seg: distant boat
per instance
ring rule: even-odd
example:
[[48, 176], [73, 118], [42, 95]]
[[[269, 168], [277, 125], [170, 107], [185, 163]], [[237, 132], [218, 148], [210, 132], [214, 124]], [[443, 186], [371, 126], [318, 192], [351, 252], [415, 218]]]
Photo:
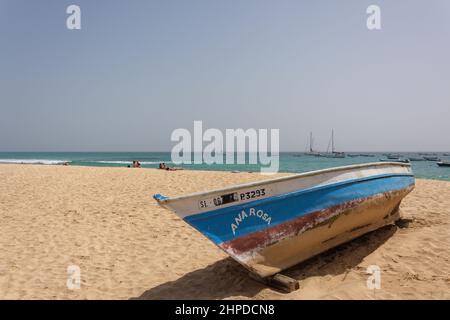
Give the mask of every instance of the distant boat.
[[400, 159], [400, 155], [396, 154], [388, 154], [386, 157], [389, 159], [396, 160]]
[[415, 180], [410, 165], [395, 163], [369, 163], [321, 170], [233, 186], [222, 189], [196, 193], [172, 198], [157, 194], [153, 195], [158, 204], [170, 210], [201, 233], [251, 272], [263, 278], [272, 276], [313, 256], [381, 227], [394, 222], [400, 218], [398, 209], [403, 198], [414, 188]]
[[314, 141], [312, 132], [310, 132], [309, 141], [309, 152], [305, 152], [305, 155], [312, 156], [318, 156], [319, 154], [319, 152], [314, 151], [313, 145], [313, 141]]
[[397, 159], [381, 159], [378, 161], [385, 162], [392, 162], [405, 163], [409, 163], [411, 162], [407, 159], [401, 159], [395, 158]]
[[429, 156], [436, 156], [437, 154], [436, 153], [426, 152], [417, 153], [420, 155]]
[[360, 157], [373, 157], [376, 155], [370, 154], [359, 154]]
[[441, 167], [450, 167], [450, 162], [446, 161], [440, 161], [442, 162], [437, 162], [437, 165]]
[[360, 157], [360, 155], [356, 154], [347, 154], [348, 157], [353, 157], [351, 158], [356, 157]]
[[319, 156], [329, 158], [345, 158], [345, 156], [346, 156], [344, 152], [339, 152], [335, 151], [334, 138], [334, 130], [332, 130], [331, 141], [330, 140], [331, 146], [331, 152], [328, 152], [328, 148], [327, 147], [327, 152], [325, 153], [320, 154]]
[[440, 159], [438, 157], [434, 156], [425, 156], [424, 159], [428, 161], [440, 161]]
[[410, 161], [415, 161], [413, 162], [422, 161], [427, 161], [423, 158], [412, 157], [408, 158]]
[[444, 153], [443, 156], [450, 156], [450, 154], [448, 153]]

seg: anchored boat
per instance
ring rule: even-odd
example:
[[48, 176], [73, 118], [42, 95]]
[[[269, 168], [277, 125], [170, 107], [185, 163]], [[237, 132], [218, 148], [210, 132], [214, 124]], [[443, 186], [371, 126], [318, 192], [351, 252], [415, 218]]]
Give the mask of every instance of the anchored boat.
[[153, 196], [160, 205], [173, 211], [181, 218], [195, 228], [249, 270], [263, 278], [268, 277], [324, 251], [388, 224], [395, 222], [399, 217], [398, 209], [401, 201], [414, 187], [415, 179], [409, 164], [384, 162], [347, 166], [304, 173], [263, 181], [239, 185], [217, 190], [170, 198], [157, 194]]
[[[339, 152], [335, 151], [334, 136], [334, 130], [332, 130], [332, 133], [329, 145], [328, 144], [327, 152], [325, 153], [319, 153], [318, 157], [335, 158], [345, 158], [345, 156], [346, 156], [344, 152]], [[330, 145], [331, 143], [331, 152], [328, 152]]]
[[383, 162], [391, 162], [406, 163], [410, 163], [410, 160], [408, 159], [403, 159], [397, 158], [399, 159], [381, 159], [378, 161]]
[[306, 154], [304, 155], [313, 156], [318, 156], [320, 152], [314, 151], [313, 145], [313, 141], [314, 141], [312, 132], [310, 132], [309, 141], [309, 151], [304, 153]]
[[435, 156], [426, 156], [423, 158], [427, 161], [440, 161], [440, 158], [439, 158]]
[[450, 162], [448, 161], [440, 161], [442, 162], [437, 162], [437, 165], [441, 167], [450, 167]]
[[415, 161], [413, 162], [422, 161], [427, 161], [423, 158], [415, 157], [411, 157], [407, 159], [410, 161]]

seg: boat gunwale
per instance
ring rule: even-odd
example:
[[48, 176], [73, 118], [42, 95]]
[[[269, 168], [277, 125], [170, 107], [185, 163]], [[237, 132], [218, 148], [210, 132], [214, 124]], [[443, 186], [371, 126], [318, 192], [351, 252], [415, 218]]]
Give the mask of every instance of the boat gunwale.
[[[251, 205], [252, 207], [266, 204], [285, 199], [319, 191], [321, 190], [359, 183], [376, 180], [395, 177], [415, 177], [412, 173], [410, 174], [385, 174], [362, 178], [351, 179], [324, 185], [315, 186], [309, 189], [297, 190], [284, 193], [277, 195], [270, 196], [266, 198], [259, 199], [246, 203]], [[217, 208], [210, 211], [184, 216], [184, 218], [188, 224], [195, 219], [196, 221], [205, 219], [207, 220], [215, 216], [222, 214], [222, 210], [232, 208], [239, 208], [239, 210], [243, 210], [243, 204], [237, 204], [233, 206], [222, 208]], [[392, 189], [387, 192], [403, 190], [405, 188], [401, 188], [399, 189]], [[384, 192], [373, 194], [367, 197], [373, 197]], [[415, 184], [414, 183], [407, 186], [406, 189]], [[352, 200], [365, 199], [364, 198], [356, 198]], [[326, 207], [321, 209], [328, 209]]]
[[270, 179], [235, 185], [213, 190], [209, 191], [202, 191], [174, 197], [166, 197], [165, 195], [163, 199], [154, 198], [159, 204], [163, 204], [177, 200], [182, 200], [199, 196], [205, 196], [213, 194], [220, 192], [225, 192], [233, 190], [242, 188], [253, 187], [263, 185], [268, 183], [279, 182], [287, 181], [303, 177], [315, 176], [320, 174], [333, 172], [338, 171], [344, 171], [350, 169], [355, 169], [371, 167], [395, 166], [404, 167], [411, 167], [411, 163], [389, 162], [373, 162], [371, 163], [367, 163], [343, 166], [336, 167], [317, 170], [300, 173], [282, 177], [278, 177]]

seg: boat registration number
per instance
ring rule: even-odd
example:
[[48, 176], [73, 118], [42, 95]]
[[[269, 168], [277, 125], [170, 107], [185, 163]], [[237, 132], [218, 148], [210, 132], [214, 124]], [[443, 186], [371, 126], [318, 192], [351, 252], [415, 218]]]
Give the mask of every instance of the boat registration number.
[[266, 190], [267, 189], [263, 188], [242, 192], [236, 192], [218, 196], [213, 198], [205, 199], [199, 201], [199, 208], [201, 209], [221, 206], [230, 203], [247, 200], [262, 197], [266, 195]]

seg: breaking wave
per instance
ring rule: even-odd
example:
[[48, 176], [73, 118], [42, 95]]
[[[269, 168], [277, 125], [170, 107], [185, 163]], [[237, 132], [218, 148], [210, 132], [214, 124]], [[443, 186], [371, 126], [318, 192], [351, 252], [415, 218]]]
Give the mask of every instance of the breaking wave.
[[[102, 161], [91, 161], [96, 163], [113, 164], [132, 164], [132, 161], [117, 161], [109, 160], [106, 160]], [[163, 161], [138, 161], [143, 165], [154, 164], [158, 164], [162, 162], [167, 163], [172, 163], [171, 161], [167, 161], [161, 160]]]
[[69, 162], [70, 164], [70, 161], [63, 160], [59, 160], [39, 159], [0, 159], [0, 163], [13, 164], [37, 164], [50, 165], [61, 164]]

